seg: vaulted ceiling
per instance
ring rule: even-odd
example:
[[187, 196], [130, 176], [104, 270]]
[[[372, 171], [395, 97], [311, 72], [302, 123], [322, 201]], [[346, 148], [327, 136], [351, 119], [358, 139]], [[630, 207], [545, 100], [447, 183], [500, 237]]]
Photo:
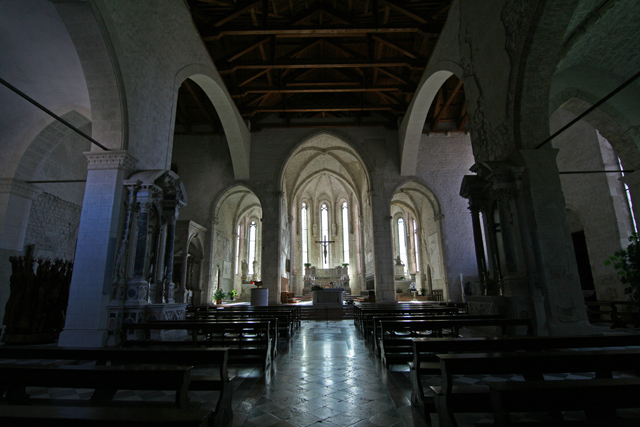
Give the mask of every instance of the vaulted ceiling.
[[[384, 126], [395, 128], [407, 109], [445, 22], [451, 0], [221, 0], [187, 0], [195, 24], [242, 116], [250, 120], [252, 132], [273, 127], [326, 126]], [[425, 129], [440, 130], [462, 129], [465, 125], [464, 92], [458, 80], [445, 86], [435, 102]], [[177, 115], [177, 128], [188, 133], [202, 123], [219, 128], [212, 106], [196, 85], [187, 81], [181, 89]]]

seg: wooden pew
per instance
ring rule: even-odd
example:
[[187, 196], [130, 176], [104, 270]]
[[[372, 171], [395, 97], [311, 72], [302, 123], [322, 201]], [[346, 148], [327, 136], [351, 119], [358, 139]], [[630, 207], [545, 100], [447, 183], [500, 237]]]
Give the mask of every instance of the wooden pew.
[[373, 342], [374, 320], [372, 319], [387, 316], [391, 317], [408, 316], [447, 316], [458, 315], [458, 310], [454, 307], [439, 307], [409, 308], [405, 310], [397, 309], [370, 310], [364, 311], [361, 315], [361, 326], [360, 330], [366, 340]]
[[[267, 370], [271, 364], [273, 340], [270, 334], [270, 323], [266, 321], [249, 321], [201, 322], [184, 320], [186, 321], [163, 321], [144, 323], [130, 323], [122, 325], [121, 334], [121, 346], [126, 347], [136, 346], [189, 347], [198, 347], [205, 346], [218, 347], [222, 346], [229, 347], [229, 364], [258, 364]], [[177, 331], [184, 330], [189, 334], [189, 339], [179, 340], [164, 340], [152, 337], [151, 331], [161, 332], [169, 330]]]
[[[397, 315], [375, 316], [372, 318], [373, 330], [372, 335], [373, 349], [377, 356], [381, 358], [381, 350], [380, 343], [382, 338], [380, 324], [383, 321], [408, 320], [444, 320], [473, 319], [505, 319], [505, 316], [499, 315], [470, 315], [466, 314], [460, 315], [434, 315], [412, 314], [410, 313], [405, 315]], [[406, 353], [411, 357], [399, 363], [403, 363], [411, 359], [413, 354], [413, 347], [411, 342], [407, 340], [398, 343], [399, 347], [391, 350], [392, 353]]]
[[301, 325], [301, 306], [262, 306], [240, 305], [236, 305], [227, 307], [209, 306], [187, 307], [187, 316], [200, 312], [210, 312], [214, 311], [219, 312], [234, 312], [265, 313], [273, 313], [287, 316], [287, 321], [282, 323], [279, 327], [289, 326], [291, 336]]
[[95, 389], [90, 403], [94, 406], [100, 402], [111, 402], [117, 390], [171, 390], [175, 392], [175, 404], [177, 408], [184, 409], [189, 408], [188, 386], [189, 388], [191, 366], [135, 366], [57, 365], [45, 365], [10, 363], [1, 363], [0, 368], [0, 390], [6, 391], [6, 399], [9, 404], [28, 404], [30, 399], [26, 391], [26, 387], [46, 387]]
[[177, 410], [170, 408], [129, 408], [107, 407], [77, 407], [22, 405], [0, 405], [0, 423], [4, 427], [104, 427], [208, 427], [210, 411], [198, 409]]
[[224, 426], [233, 419], [232, 402], [232, 387], [231, 382], [233, 378], [228, 372], [229, 349], [224, 347], [192, 348], [117, 348], [113, 347], [91, 348], [17, 346], [11, 346], [0, 346], [0, 359], [21, 360], [54, 360], [75, 363], [79, 361], [94, 361], [99, 365], [113, 364], [126, 365], [152, 364], [165, 365], [192, 365], [197, 368], [217, 368], [217, 374], [191, 374], [191, 380], [189, 384], [189, 390], [196, 391], [215, 391], [219, 393], [218, 399], [215, 403], [215, 409], [211, 415], [210, 422], [212, 426]]
[[386, 368], [389, 364], [409, 362], [412, 358], [413, 348], [412, 339], [429, 332], [435, 337], [442, 336], [443, 329], [451, 329], [454, 337], [458, 336], [459, 329], [466, 327], [499, 327], [503, 336], [509, 335], [510, 330], [519, 327], [526, 327], [526, 335], [533, 336], [533, 328], [530, 319], [482, 318], [478, 319], [459, 316], [455, 319], [411, 320], [380, 320], [380, 336], [379, 345], [381, 362]]
[[439, 314], [446, 315], [460, 314], [460, 308], [456, 305], [451, 306], [447, 303], [397, 303], [375, 304], [364, 304], [360, 303], [354, 305], [354, 323], [357, 329], [366, 336], [365, 328], [367, 320], [374, 316], [389, 314], [412, 313], [432, 314], [433, 315]]
[[489, 383], [491, 404], [494, 412], [495, 426], [504, 427], [516, 425], [531, 426], [530, 422], [513, 424], [509, 413], [520, 412], [547, 412], [558, 413], [562, 411], [583, 411], [592, 419], [583, 423], [572, 421], [564, 423], [559, 420], [553, 420], [554, 425], [562, 425], [573, 426], [577, 425], [612, 426], [636, 426], [640, 424], [640, 419], [624, 419], [616, 417], [615, 409], [638, 408], [640, 404], [637, 399], [640, 394], [640, 378], [601, 378], [588, 380], [540, 381], [510, 382]]
[[252, 320], [272, 322], [272, 326], [271, 335], [274, 340], [274, 358], [280, 345], [284, 345], [292, 335], [293, 331], [293, 325], [288, 313], [275, 313], [263, 312], [227, 310], [208, 310], [190, 313], [185, 320], [206, 321], [250, 321]]
[[[431, 386], [434, 396], [440, 427], [448, 427], [457, 426], [454, 414], [464, 412], [486, 412], [490, 405], [490, 395], [488, 385], [463, 386], [453, 386], [453, 375], [518, 375], [535, 379], [530, 388], [535, 389], [538, 382], [542, 379], [544, 374], [563, 373], [595, 373], [596, 378], [611, 378], [613, 372], [637, 370], [640, 357], [640, 349], [626, 349], [624, 350], [604, 350], [582, 351], [555, 350], [532, 352], [474, 353], [439, 354], [442, 379], [442, 386]], [[583, 403], [586, 407], [598, 408], [601, 402], [597, 399], [598, 393], [590, 395], [585, 394]], [[615, 380], [607, 385], [615, 384]], [[640, 401], [635, 405], [640, 406]]]
[[410, 374], [412, 386], [411, 403], [426, 420], [430, 421], [430, 414], [436, 412], [435, 403], [432, 392], [425, 393], [425, 389], [429, 388], [423, 384], [424, 376], [441, 375], [440, 359], [435, 355], [439, 353], [486, 352], [537, 351], [555, 349], [582, 348], [622, 348], [634, 346], [640, 347], [640, 335], [619, 335], [559, 336], [545, 337], [481, 337], [459, 338], [413, 338], [413, 360], [410, 364], [411, 369]]

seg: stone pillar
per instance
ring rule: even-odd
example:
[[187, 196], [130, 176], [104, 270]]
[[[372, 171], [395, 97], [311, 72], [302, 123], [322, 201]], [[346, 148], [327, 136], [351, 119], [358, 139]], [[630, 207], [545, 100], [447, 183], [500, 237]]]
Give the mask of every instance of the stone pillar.
[[60, 336], [58, 344], [62, 346], [89, 347], [100, 347], [104, 345], [107, 337], [107, 307], [113, 282], [115, 253], [119, 239], [118, 233], [123, 203], [123, 182], [126, 171], [133, 169], [137, 161], [125, 151], [114, 151], [85, 153], [88, 160], [88, 171], [75, 256], [65, 327]]
[[176, 290], [174, 298], [175, 298], [175, 302], [181, 303], [186, 302], [185, 296], [187, 291], [186, 290], [186, 284], [188, 276], [188, 268], [189, 270], [188, 262], [189, 260], [188, 247], [189, 246], [185, 245], [185, 253], [183, 254], [181, 275], [179, 287]]
[[375, 282], [376, 302], [395, 302], [396, 298], [394, 286], [393, 238], [391, 230], [391, 221], [389, 201], [391, 197], [387, 198], [377, 192], [372, 192], [368, 193], [371, 200], [373, 226], [374, 234], [373, 238], [375, 263], [376, 267]]
[[[260, 267], [261, 279], [265, 288], [269, 289], [268, 293], [269, 305], [276, 305], [280, 304], [280, 270], [279, 266], [280, 256], [280, 209], [281, 203], [280, 198], [285, 195], [281, 192], [274, 192], [270, 194], [268, 193], [259, 198], [263, 204], [262, 207], [261, 237], [262, 246], [261, 251], [261, 263]], [[258, 247], [255, 252], [258, 253]]]
[[484, 193], [484, 185], [483, 181], [480, 177], [468, 175], [463, 177], [463, 181], [461, 186], [460, 195], [469, 200], [469, 209], [471, 213], [474, 242], [479, 282], [480, 280], [480, 295], [486, 295], [486, 283], [487, 273], [486, 256], [484, 248], [484, 240], [482, 234], [482, 225], [480, 221], [480, 212], [485, 212], [486, 216], [487, 206], [486, 196]]
[[172, 303], [176, 302], [174, 296], [175, 290], [175, 286], [172, 279], [173, 275], [174, 249], [176, 222], [178, 215], [178, 210], [177, 206], [172, 206], [172, 209], [165, 209], [163, 213], [166, 220], [166, 242], [164, 256], [164, 264], [165, 272], [163, 276], [163, 281], [164, 295], [163, 302]]
[[[564, 196], [562, 190], [556, 162], [557, 149], [546, 148], [537, 150], [531, 149], [519, 151], [515, 156], [525, 169], [517, 208], [523, 240], [521, 245], [526, 258], [531, 294], [534, 304], [539, 333], [554, 335], [566, 335], [592, 333], [592, 328], [587, 319], [566, 212]], [[543, 301], [543, 305], [535, 303], [538, 299]]]
[[9, 283], [11, 274], [11, 265], [9, 261], [9, 256], [18, 256], [23, 254], [24, 240], [32, 202], [42, 192], [34, 187], [21, 181], [9, 179], [0, 179], [0, 319], [4, 318], [5, 309], [10, 293]]

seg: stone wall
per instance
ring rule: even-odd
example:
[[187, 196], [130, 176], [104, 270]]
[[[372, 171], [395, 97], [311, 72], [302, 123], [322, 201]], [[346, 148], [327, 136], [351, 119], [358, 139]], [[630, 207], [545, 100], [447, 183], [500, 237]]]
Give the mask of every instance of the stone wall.
[[[568, 209], [574, 211], [581, 220], [584, 231], [597, 297], [602, 300], [614, 300], [625, 299], [623, 290], [612, 267], [605, 266], [603, 262], [610, 255], [621, 248], [631, 231], [630, 216], [622, 185], [617, 180], [620, 174], [572, 174], [561, 176], [562, 187]], [[614, 170], [619, 168], [615, 154], [606, 140], [599, 135], [598, 131], [584, 121], [580, 121], [554, 140], [553, 145], [560, 150], [557, 157], [559, 171], [579, 171]], [[575, 117], [572, 113], [560, 109], [551, 116], [551, 128], [553, 132]]]
[[48, 193], [42, 193], [33, 202], [27, 227], [25, 239], [25, 245], [34, 245], [34, 255], [69, 260], [73, 260], [74, 258], [80, 218], [81, 206], [65, 201]]

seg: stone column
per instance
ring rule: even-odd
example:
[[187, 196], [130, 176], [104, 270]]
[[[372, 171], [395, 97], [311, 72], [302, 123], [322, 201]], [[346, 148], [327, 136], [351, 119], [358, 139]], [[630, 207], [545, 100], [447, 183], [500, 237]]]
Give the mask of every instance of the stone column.
[[[284, 193], [280, 192], [274, 192], [258, 196], [262, 204], [262, 223], [260, 224], [262, 232], [261, 244], [263, 245], [260, 251], [262, 255], [260, 259], [261, 263], [259, 266], [264, 288], [268, 288], [268, 297], [269, 305], [276, 305], [280, 304], [280, 271], [279, 267], [280, 255], [280, 208], [281, 204], [280, 197], [284, 197]], [[256, 247], [256, 254], [258, 254], [258, 247]]]
[[188, 250], [188, 245], [185, 244], [185, 252], [183, 255], [182, 263], [183, 262], [181, 274], [180, 283], [176, 290], [174, 298], [176, 303], [182, 303], [186, 302], [186, 284], [188, 276], [188, 261], [189, 257]]
[[[525, 168], [517, 209], [521, 227], [522, 247], [529, 272], [530, 289], [534, 304], [538, 329], [540, 334], [563, 335], [592, 333], [592, 328], [587, 319], [566, 212], [565, 202], [556, 161], [557, 149], [546, 148], [537, 150], [531, 149], [519, 151], [515, 157]], [[536, 303], [539, 298], [544, 303]]]
[[375, 282], [376, 302], [396, 302], [394, 283], [393, 240], [391, 229], [391, 224], [390, 207], [387, 198], [377, 192], [373, 191], [369, 193], [371, 201], [373, 226], [374, 234], [373, 238], [375, 263], [376, 267]]
[[20, 181], [9, 179], [0, 179], [0, 319], [4, 318], [5, 309], [10, 293], [9, 283], [11, 274], [11, 265], [8, 257], [23, 255], [24, 240], [32, 202], [42, 192], [33, 186]]
[[134, 258], [133, 277], [127, 283], [125, 297], [125, 307], [143, 306], [148, 303], [149, 284], [145, 277], [145, 266], [146, 256], [148, 249], [148, 231], [149, 211], [153, 205], [153, 197], [157, 190], [156, 186], [150, 185], [143, 185], [138, 191], [136, 200], [138, 212], [137, 227], [137, 232]]
[[107, 307], [113, 282], [115, 253], [119, 239], [118, 231], [120, 226], [123, 200], [123, 183], [125, 174], [134, 168], [137, 160], [124, 151], [113, 150], [105, 152], [90, 152], [84, 153], [88, 160], [88, 171], [78, 236], [65, 327], [57, 343], [61, 346], [90, 347], [100, 347], [104, 345], [107, 337]]
[[163, 213], [166, 220], [166, 242], [164, 256], [164, 264], [165, 272], [163, 276], [164, 297], [162, 302], [172, 303], [176, 302], [174, 297], [175, 287], [172, 279], [173, 275], [174, 246], [175, 236], [176, 222], [178, 215], [178, 208], [175, 206], [169, 209], [165, 209]]

